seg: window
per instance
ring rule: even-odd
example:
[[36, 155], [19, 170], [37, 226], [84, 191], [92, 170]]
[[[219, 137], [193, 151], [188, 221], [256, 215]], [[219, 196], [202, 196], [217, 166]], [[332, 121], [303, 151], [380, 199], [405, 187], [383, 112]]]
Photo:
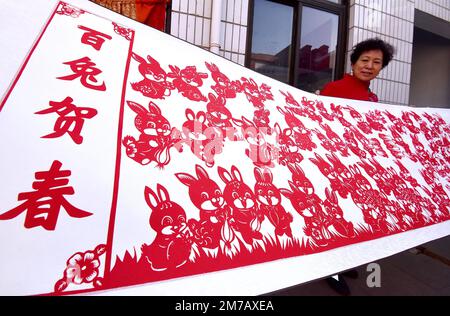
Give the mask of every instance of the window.
[[344, 25], [346, 8], [342, 0], [329, 1], [325, 0], [253, 0], [251, 6], [250, 33], [247, 50], [246, 66], [258, 72], [306, 91], [313, 92], [322, 89], [327, 82], [338, 79], [342, 76], [344, 67], [345, 41]]

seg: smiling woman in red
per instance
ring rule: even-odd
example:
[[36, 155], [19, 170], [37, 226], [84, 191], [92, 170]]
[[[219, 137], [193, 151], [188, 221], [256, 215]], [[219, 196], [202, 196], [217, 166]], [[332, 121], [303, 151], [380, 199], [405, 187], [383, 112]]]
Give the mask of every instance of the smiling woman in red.
[[379, 38], [365, 40], [356, 45], [351, 55], [351, 60], [352, 74], [345, 74], [342, 79], [327, 84], [320, 93], [321, 95], [359, 100], [367, 101], [378, 102], [378, 98], [374, 93], [370, 91], [369, 86], [372, 79], [376, 78], [381, 70], [389, 64], [393, 57], [393, 47]]
[[[377, 38], [366, 40], [357, 44], [354, 48], [350, 58], [351, 62], [352, 74], [345, 74], [342, 79], [327, 84], [320, 93], [319, 95], [366, 101], [378, 102], [378, 97], [369, 88], [371, 80], [377, 77], [380, 71], [389, 64], [393, 57], [394, 48], [389, 44]], [[358, 274], [356, 270], [351, 270], [325, 279], [329, 286], [340, 294], [345, 295], [350, 295], [350, 289], [343, 276], [353, 278], [357, 278]]]

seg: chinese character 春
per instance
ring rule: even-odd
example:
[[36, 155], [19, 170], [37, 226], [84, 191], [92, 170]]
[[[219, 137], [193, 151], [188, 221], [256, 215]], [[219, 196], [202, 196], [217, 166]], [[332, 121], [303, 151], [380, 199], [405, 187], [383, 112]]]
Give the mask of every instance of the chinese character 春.
[[78, 28], [82, 30], [87, 31], [82, 35], [81, 39], [81, 43], [86, 44], [91, 46], [98, 51], [100, 50], [102, 45], [105, 41], [105, 39], [111, 40], [113, 38], [112, 37], [108, 35], [89, 28], [79, 25]]
[[72, 103], [73, 99], [70, 97], [66, 97], [63, 101], [59, 102], [53, 101], [48, 102], [51, 107], [34, 113], [39, 114], [57, 113], [59, 116], [56, 121], [54, 127], [54, 132], [41, 137], [44, 138], [56, 138], [68, 133], [69, 135], [76, 144], [82, 144], [83, 138], [80, 134], [84, 123], [84, 119], [89, 119], [93, 117], [97, 114], [97, 110], [89, 107], [78, 107]]
[[70, 217], [80, 218], [90, 216], [92, 213], [84, 211], [73, 206], [65, 199], [64, 195], [73, 195], [75, 191], [72, 186], [66, 186], [70, 181], [66, 178], [71, 175], [71, 170], [60, 170], [62, 163], [55, 159], [49, 171], [41, 171], [35, 173], [35, 179], [40, 181], [33, 182], [32, 186], [35, 191], [18, 193], [18, 201], [26, 201], [18, 206], [0, 215], [0, 220], [8, 220], [13, 218], [27, 210], [24, 224], [25, 228], [31, 228], [41, 226], [47, 230], [54, 230], [55, 228], [61, 206], [64, 208]]
[[63, 63], [69, 65], [74, 74], [60, 77], [57, 77], [57, 79], [66, 80], [73, 80], [79, 77], [82, 85], [88, 88], [101, 91], [105, 91], [106, 87], [104, 82], [101, 84], [97, 84], [98, 80], [94, 77], [103, 72], [94, 66], [97, 64], [93, 63], [89, 57], [84, 57], [79, 59]]

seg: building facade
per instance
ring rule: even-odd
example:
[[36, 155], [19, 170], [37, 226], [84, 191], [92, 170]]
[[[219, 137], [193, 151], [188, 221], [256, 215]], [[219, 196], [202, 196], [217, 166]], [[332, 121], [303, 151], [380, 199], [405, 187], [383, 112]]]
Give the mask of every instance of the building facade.
[[350, 72], [349, 54], [355, 44], [367, 38], [378, 37], [392, 44], [396, 49], [394, 59], [372, 83], [371, 89], [380, 97], [380, 102], [405, 105], [449, 107], [450, 51], [450, 0], [172, 0], [167, 31], [173, 35], [205, 49], [214, 51], [227, 59], [304, 90], [314, 92], [322, 87], [326, 82], [340, 78], [344, 72]]

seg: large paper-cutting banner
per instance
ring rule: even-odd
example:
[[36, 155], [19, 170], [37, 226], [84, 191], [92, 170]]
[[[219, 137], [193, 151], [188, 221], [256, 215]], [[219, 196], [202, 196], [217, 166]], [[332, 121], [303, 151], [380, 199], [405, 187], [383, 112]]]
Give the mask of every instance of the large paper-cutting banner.
[[450, 113], [339, 99], [324, 98], [301, 91], [253, 72], [164, 34], [151, 30], [138, 32], [60, 1], [0, 106], [0, 146], [2, 150], [0, 169], [0, 227], [2, 260], [0, 266], [1, 294], [60, 294], [111, 288], [197, 274], [325, 251], [338, 247], [383, 237], [446, 221], [450, 218]]

